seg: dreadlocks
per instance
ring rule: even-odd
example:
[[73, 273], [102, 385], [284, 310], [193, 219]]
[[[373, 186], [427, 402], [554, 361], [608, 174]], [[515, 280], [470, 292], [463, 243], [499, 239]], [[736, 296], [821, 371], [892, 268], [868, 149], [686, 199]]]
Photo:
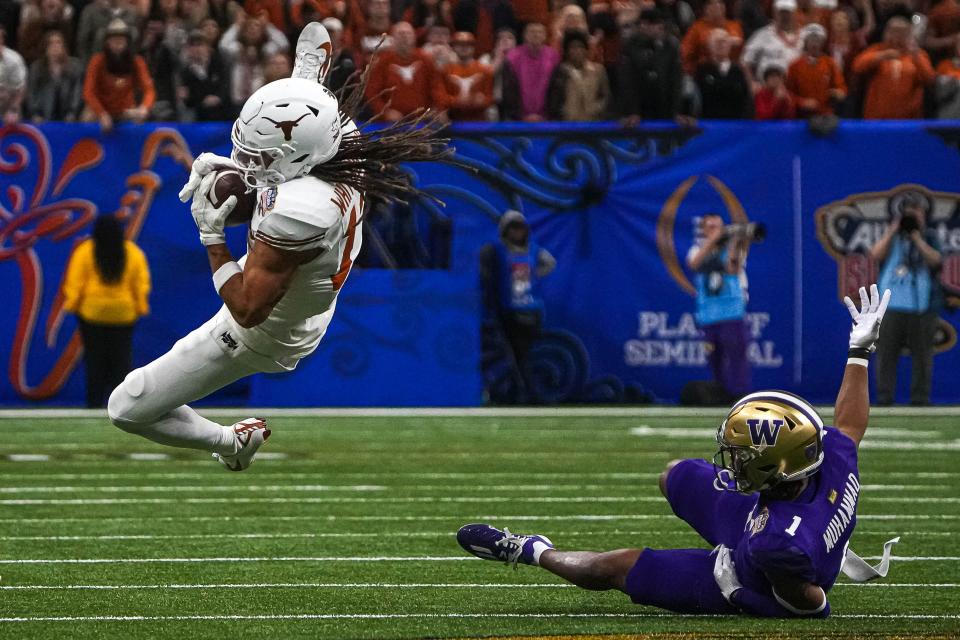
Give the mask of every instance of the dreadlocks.
[[[449, 145], [449, 138], [439, 136], [438, 131], [441, 127], [441, 113], [426, 110], [418, 110], [384, 127], [367, 128], [383, 115], [382, 111], [365, 121], [356, 131], [345, 133], [335, 156], [329, 161], [313, 168], [309, 174], [327, 182], [343, 184], [359, 191], [368, 198], [385, 200], [389, 202], [421, 198], [426, 198], [437, 201], [436, 197], [413, 185], [411, 175], [401, 167], [401, 163], [420, 162], [450, 161], [454, 151]], [[336, 95], [340, 103], [341, 123], [345, 125], [351, 120], [358, 120], [361, 112], [367, 104], [365, 96], [370, 70], [373, 66], [372, 61], [361, 74], [355, 73]]]

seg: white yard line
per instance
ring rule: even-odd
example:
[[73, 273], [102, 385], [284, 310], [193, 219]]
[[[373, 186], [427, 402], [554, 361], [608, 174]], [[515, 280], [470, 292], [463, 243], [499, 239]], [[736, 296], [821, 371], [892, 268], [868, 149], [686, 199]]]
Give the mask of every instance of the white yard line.
[[[223, 615], [132, 616], [128, 615], [2, 617], [0, 623], [54, 622], [97, 622], [190, 621], [250, 620], [260, 621], [281, 620], [386, 620], [409, 619], [608, 619], [612, 618], [629, 619], [733, 617], [729, 616], [702, 616], [665, 613], [587, 613], [396, 613], [374, 614], [370, 613], [316, 614], [301, 613], [297, 614]], [[924, 620], [951, 620], [960, 619], [960, 614], [833, 614], [830, 618], [839, 619]]]
[[344, 556], [290, 557], [286, 556], [266, 557], [212, 557], [136, 558], [78, 558], [56, 559], [0, 559], [0, 564], [20, 565], [25, 564], [151, 564], [173, 563], [177, 564], [188, 563], [242, 563], [273, 562], [325, 562], [348, 563], [391, 562], [454, 562], [480, 560], [478, 557], [465, 556]]
[[[325, 493], [330, 492], [358, 492], [362, 493], [392, 491], [400, 492], [411, 491], [466, 491], [479, 493], [516, 490], [519, 485], [527, 492], [548, 491], [572, 491], [582, 493], [589, 491], [607, 491], [619, 489], [633, 493], [643, 491], [652, 493], [657, 491], [656, 483], [646, 483], [639, 486], [632, 484], [537, 484], [523, 483], [522, 485], [512, 484], [473, 484], [466, 486], [435, 484], [401, 485], [317, 485], [257, 484], [257, 492]], [[167, 493], [180, 495], [189, 492], [212, 493], [236, 493], [236, 487], [216, 484], [195, 485], [170, 484], [166, 485], [88, 485], [0, 486], [0, 494], [49, 493], [53, 494], [76, 493]], [[863, 484], [861, 490], [872, 492], [894, 492], [917, 491], [931, 492], [954, 491], [953, 487], [946, 485], [905, 485]]]
[[[148, 517], [116, 516], [100, 515], [85, 517], [4, 518], [1, 524], [58, 524], [80, 522], [171, 522], [206, 522], [215, 521], [248, 523], [260, 520], [269, 521], [301, 521], [324, 522], [346, 521], [353, 522], [424, 522], [449, 521], [460, 523], [467, 521], [535, 521], [612, 521], [659, 520], [678, 521], [674, 514], [600, 514], [540, 515], [488, 515], [466, 516], [454, 514], [441, 516], [436, 515], [401, 516], [387, 515], [357, 515], [279, 516], [275, 515], [255, 516], [170, 516]], [[856, 516], [861, 520], [960, 520], [960, 515], [950, 514], [869, 514]]]
[[[454, 535], [456, 530], [422, 532], [305, 532], [301, 533], [281, 532], [185, 534], [130, 534], [84, 535], [12, 536], [0, 536], [0, 541], [60, 541], [64, 542], [108, 540], [131, 541], [231, 539], [293, 539], [362, 538], [421, 538], [428, 539]], [[690, 532], [679, 527], [671, 530], [641, 530], [621, 531], [617, 530], [585, 531], [581, 530], [567, 531], [551, 528], [550, 535], [563, 538], [597, 536], [640, 536], [673, 535]], [[945, 537], [957, 535], [953, 532], [909, 531], [858, 531], [857, 536]]]
[[[23, 590], [32, 591], [55, 590], [179, 590], [234, 589], [425, 589], [553, 589], [576, 588], [574, 584], [562, 583], [372, 583], [214, 583], [210, 584], [122, 584], [20, 585], [1, 585], [0, 590]], [[919, 588], [960, 588], [960, 583], [925, 584], [921, 583], [881, 583], [838, 583], [833, 587]]]
[[[222, 408], [205, 408], [198, 410], [202, 415], [214, 417], [231, 417], [255, 415], [270, 417], [369, 417], [384, 418], [407, 417], [479, 417], [483, 418], [506, 417], [558, 418], [573, 417], [722, 417], [726, 410], [721, 407], [686, 407], [656, 406], [634, 407], [608, 406], [604, 407], [514, 407], [414, 408], [258, 408], [244, 407]], [[32, 409], [0, 409], [0, 419], [51, 418], [107, 418], [105, 410], [89, 409]], [[871, 416], [910, 417], [960, 416], [960, 406], [933, 406], [929, 407], [871, 407]], [[833, 406], [821, 406], [816, 408], [822, 416], [833, 416]]]
[[[179, 497], [175, 498], [116, 498], [0, 499], [0, 506], [79, 506], [136, 504], [140, 505], [155, 504], [252, 504], [256, 503], [289, 504], [359, 504], [444, 503], [503, 502], [504, 497], [497, 495], [457, 496], [405, 496], [378, 498], [356, 497], [262, 497], [204, 498]], [[509, 502], [538, 503], [660, 503], [664, 501], [663, 496], [510, 496]], [[960, 497], [923, 497], [907, 496], [883, 497], [867, 496], [865, 502], [944, 504], [960, 504]]]
[[[463, 556], [323, 556], [289, 557], [285, 556], [269, 557], [186, 557], [160, 558], [84, 558], [42, 559], [0, 559], [0, 564], [18, 565], [33, 564], [55, 565], [72, 564], [156, 564], [171, 563], [175, 564], [192, 563], [248, 563], [271, 562], [365, 563], [394, 562], [454, 562], [479, 560], [479, 557]], [[935, 562], [960, 561], [960, 556], [891, 556], [891, 560], [906, 562]], [[881, 556], [863, 556], [864, 560], [880, 560]]]
[[[659, 477], [660, 472], [530, 472], [486, 472], [482, 474], [462, 472], [397, 472], [373, 473], [359, 472], [329, 473], [321, 472], [316, 473], [263, 471], [257, 469], [257, 480], [316, 480], [322, 478], [404, 479], [453, 480], [461, 479], [473, 481], [484, 478], [513, 478], [525, 481], [549, 479], [579, 479], [604, 480], [608, 479], [625, 480], [654, 479]], [[104, 473], [76, 473], [24, 474], [19, 469], [14, 473], [0, 473], [0, 477], [8, 480], [64, 480], [118, 480], [129, 479], [152, 480], [194, 480], [198, 479], [213, 480], [212, 474], [187, 472], [180, 473], [134, 472]], [[947, 479], [960, 477], [960, 472], [918, 472], [898, 471], [872, 475], [880, 475], [884, 478], [929, 479]]]

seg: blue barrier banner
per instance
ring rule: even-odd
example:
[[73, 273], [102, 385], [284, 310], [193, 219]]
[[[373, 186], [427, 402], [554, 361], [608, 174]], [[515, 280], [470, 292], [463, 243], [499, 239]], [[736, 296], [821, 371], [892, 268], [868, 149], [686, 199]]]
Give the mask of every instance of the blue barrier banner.
[[[545, 311], [544, 332], [531, 350], [527, 366], [528, 400], [546, 402], [674, 401], [687, 381], [710, 378], [702, 336], [695, 324], [692, 275], [684, 264], [698, 216], [717, 211], [729, 222], [763, 221], [768, 229], [768, 240], [751, 248], [748, 261], [750, 350], [754, 386], [791, 389], [819, 402], [833, 401], [845, 361], [849, 317], [840, 299], [876, 277], [877, 267], [866, 253], [907, 200], [923, 203], [946, 256], [941, 279], [948, 298], [960, 295], [960, 215], [958, 211], [960, 163], [957, 131], [925, 123], [844, 123], [831, 137], [814, 137], [802, 123], [709, 123], [694, 132], [658, 124], [627, 132], [611, 125], [472, 125], [454, 129], [458, 158], [470, 168], [434, 165], [415, 168], [417, 184], [447, 202], [445, 207], [423, 202], [414, 208], [419, 232], [438, 220], [453, 226], [447, 269], [356, 269], [342, 292], [334, 320], [319, 350], [288, 375], [255, 377], [211, 397], [210, 402], [268, 405], [468, 405], [482, 403], [481, 358], [489, 387], [510, 387], [515, 367], [502, 345], [481, 349], [478, 260], [481, 247], [497, 240], [497, 220], [507, 208], [523, 210], [535, 240], [557, 257], [557, 270], [541, 282]], [[0, 136], [0, 268], [7, 303], [0, 315], [0, 358], [7, 368], [0, 380], [0, 404], [13, 405], [34, 401], [78, 405], [83, 397], [81, 350], [73, 319], [62, 312], [58, 293], [67, 257], [99, 211], [119, 214], [149, 258], [154, 280], [151, 314], [136, 327], [134, 353], [137, 366], [159, 356], [220, 306], [188, 208], [176, 199], [192, 157], [203, 150], [229, 151], [227, 125], [121, 127], [111, 136], [101, 136], [93, 126], [53, 125], [7, 127]], [[955, 343], [957, 318], [945, 310], [936, 341], [934, 400], [960, 403], [960, 392], [951, 379], [960, 362]], [[906, 360], [900, 372], [901, 399], [910, 381]], [[242, 252], [242, 231], [230, 239], [237, 254]]]

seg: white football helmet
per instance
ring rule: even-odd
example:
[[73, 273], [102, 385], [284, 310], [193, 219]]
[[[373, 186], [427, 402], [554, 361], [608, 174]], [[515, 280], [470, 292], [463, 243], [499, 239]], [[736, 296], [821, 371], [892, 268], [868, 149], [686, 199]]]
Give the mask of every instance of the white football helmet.
[[246, 184], [252, 188], [268, 187], [305, 175], [315, 166], [331, 159], [337, 153], [342, 135], [338, 102], [333, 94], [317, 82], [299, 78], [291, 78], [274, 81], [260, 88], [247, 100], [233, 127], [231, 136], [233, 147], [231, 158], [241, 172]]

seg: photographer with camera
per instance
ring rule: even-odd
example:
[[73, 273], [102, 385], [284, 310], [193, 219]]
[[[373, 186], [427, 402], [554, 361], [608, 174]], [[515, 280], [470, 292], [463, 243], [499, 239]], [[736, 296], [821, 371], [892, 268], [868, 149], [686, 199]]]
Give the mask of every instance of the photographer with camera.
[[715, 380], [729, 398], [739, 397], [749, 392], [751, 373], [747, 353], [750, 337], [746, 322], [747, 280], [744, 269], [750, 242], [763, 239], [763, 227], [753, 223], [724, 226], [723, 220], [719, 214], [709, 212], [700, 219], [696, 239], [687, 256], [687, 266], [696, 273], [697, 305], [696, 317], [698, 325], [703, 331], [708, 347], [708, 358]]
[[877, 347], [877, 402], [881, 405], [893, 404], [896, 387], [897, 367], [902, 348], [907, 346], [912, 356], [910, 403], [914, 405], [924, 405], [929, 403], [932, 379], [934, 336], [938, 315], [942, 302], [937, 276], [942, 260], [936, 233], [926, 225], [927, 212], [924, 203], [914, 200], [905, 200], [901, 208], [901, 214], [894, 219], [883, 236], [871, 249], [871, 256], [880, 265], [879, 286], [881, 290], [890, 289], [892, 293], [887, 317], [882, 327]]

